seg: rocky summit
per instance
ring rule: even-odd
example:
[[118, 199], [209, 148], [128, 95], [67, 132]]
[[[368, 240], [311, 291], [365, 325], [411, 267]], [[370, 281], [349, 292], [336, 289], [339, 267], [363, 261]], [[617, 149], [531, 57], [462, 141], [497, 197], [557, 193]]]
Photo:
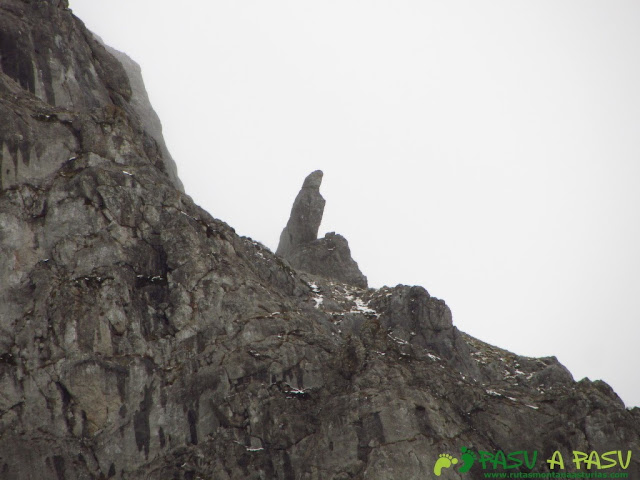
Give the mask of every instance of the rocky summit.
[[342, 282], [362, 288], [367, 288], [367, 279], [360, 270], [357, 263], [352, 259], [347, 240], [334, 232], [327, 233], [323, 239], [317, 239], [318, 233], [324, 211], [325, 201], [319, 191], [324, 173], [318, 170], [311, 173], [305, 180], [301, 189], [294, 202], [288, 223], [282, 232], [276, 254], [281, 256], [289, 262], [292, 267], [298, 270], [321, 276], [327, 279]]
[[629, 478], [640, 478], [640, 408], [628, 409], [604, 381], [576, 380], [555, 358], [525, 358], [460, 333], [446, 304], [416, 285], [367, 289], [363, 274], [356, 275], [345, 239], [335, 234], [316, 239], [324, 204], [319, 192], [321, 173], [311, 173], [295, 203], [277, 255], [201, 209], [184, 192], [143, 89], [139, 70], [131, 60], [103, 46], [70, 11], [65, 0], [0, 0], [0, 430], [0, 478], [4, 480], [77, 479], [272, 479], [484, 479], [486, 471], [523, 475], [530, 472], [624, 473]]

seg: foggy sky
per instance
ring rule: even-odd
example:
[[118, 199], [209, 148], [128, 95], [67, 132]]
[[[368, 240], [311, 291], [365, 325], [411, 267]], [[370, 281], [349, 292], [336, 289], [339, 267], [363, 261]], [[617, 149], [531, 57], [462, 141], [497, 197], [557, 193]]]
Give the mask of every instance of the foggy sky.
[[165, 136], [188, 194], [210, 213], [274, 250], [304, 176], [317, 168], [325, 171], [321, 192], [327, 201], [321, 232], [335, 231], [344, 235], [370, 285], [420, 284], [451, 306], [455, 326], [469, 334], [519, 354], [534, 356], [556, 355], [577, 380], [585, 376], [609, 382], [628, 406], [640, 405], [638, 338], [640, 334], [640, 51], [640, 3], [633, 1], [459, 1], [405, 0], [245, 1], [172, 2], [161, 0], [71, 0], [73, 12], [108, 43], [140, 62], [150, 98], [164, 125]]

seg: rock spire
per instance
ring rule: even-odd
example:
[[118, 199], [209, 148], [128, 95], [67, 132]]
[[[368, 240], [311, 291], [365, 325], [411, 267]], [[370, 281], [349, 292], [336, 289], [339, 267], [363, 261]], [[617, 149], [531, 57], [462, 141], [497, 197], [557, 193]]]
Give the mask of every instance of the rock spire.
[[295, 268], [303, 271], [363, 288], [367, 288], [367, 280], [352, 257], [347, 241], [344, 237], [333, 232], [327, 233], [323, 239], [317, 239], [318, 232], [326, 202], [319, 190], [324, 173], [320, 170], [316, 170], [307, 176], [294, 202], [289, 220], [280, 237], [280, 241], [276, 253], [286, 259]]
[[288, 262], [204, 211], [183, 191], [161, 144], [160, 129], [145, 106], [143, 90], [136, 93], [136, 76], [73, 16], [65, 0], [0, 0], [0, 377], [0, 479], [219, 480], [363, 479], [485, 478], [485, 464], [504, 472], [502, 459], [513, 465], [523, 451], [538, 452], [534, 472], [549, 472], [547, 461], [556, 452], [563, 453], [568, 471], [575, 472], [570, 452], [588, 452], [591, 471], [603, 452], [619, 451], [629, 478], [640, 479], [640, 408], [628, 409], [606, 382], [583, 379], [577, 383], [555, 357], [529, 358], [489, 345], [456, 329], [450, 307], [417, 285], [364, 290], [353, 286], [366, 284], [342, 237], [333, 233], [316, 239], [324, 204], [319, 192], [321, 173], [315, 172], [306, 180], [281, 245]]
[[323, 176], [322, 170], [316, 170], [306, 177], [302, 187], [294, 202], [289, 220], [280, 237], [280, 241], [276, 253], [286, 258], [290, 257], [297, 249], [300, 246], [311, 242], [317, 239], [318, 232], [322, 219], [325, 204], [325, 200], [322, 196], [319, 191]]

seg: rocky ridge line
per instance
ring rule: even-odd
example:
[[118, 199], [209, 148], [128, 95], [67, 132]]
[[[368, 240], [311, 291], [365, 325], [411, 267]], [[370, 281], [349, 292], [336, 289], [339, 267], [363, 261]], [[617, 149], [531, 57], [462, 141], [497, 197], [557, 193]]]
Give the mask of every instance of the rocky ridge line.
[[[403, 286], [368, 289], [295, 269], [285, 260], [201, 209], [172, 181], [159, 148], [134, 106], [129, 76], [116, 58], [99, 45], [63, 1], [0, 0], [0, 102], [3, 176], [0, 194], [0, 479], [43, 479], [194, 480], [198, 479], [373, 480], [432, 478], [434, 463], [442, 453], [458, 454], [462, 446], [475, 450], [538, 450], [540, 460], [555, 452], [629, 450], [635, 453], [626, 471], [632, 479], [640, 475], [640, 408], [628, 409], [604, 381], [575, 380], [555, 358], [524, 358], [458, 332], [448, 306], [421, 287]], [[448, 478], [482, 479], [478, 465], [465, 474], [450, 468]], [[543, 461], [535, 470], [549, 470]]]

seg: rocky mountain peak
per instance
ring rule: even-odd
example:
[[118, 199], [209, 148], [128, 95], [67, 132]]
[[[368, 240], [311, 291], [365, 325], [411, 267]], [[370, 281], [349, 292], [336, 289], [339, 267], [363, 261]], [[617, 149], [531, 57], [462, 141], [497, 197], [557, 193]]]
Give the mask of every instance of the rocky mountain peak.
[[[575, 451], [587, 453], [592, 472], [616, 459], [616, 469], [635, 479], [640, 475], [640, 408], [628, 409], [604, 381], [575, 380], [555, 357], [529, 358], [493, 346], [457, 330], [450, 307], [421, 287], [401, 285], [369, 290], [342, 236], [332, 233], [316, 238], [325, 203], [319, 192], [322, 172], [311, 173], [295, 200], [277, 255], [195, 205], [171, 173], [142, 89], [126, 59], [101, 45], [61, 1], [0, 0], [0, 453], [0, 479], [229, 480], [371, 480], [443, 478], [479, 480], [487, 473], [550, 472], [546, 459], [562, 452], [567, 473], [585, 470], [570, 461]], [[516, 462], [525, 449], [533, 466], [505, 462]]]
[[286, 259], [294, 268], [330, 279], [343, 282], [363, 288], [367, 288], [367, 280], [360, 270], [357, 263], [353, 260], [347, 240], [334, 232], [327, 233], [323, 239], [317, 238], [319, 228], [321, 223], [325, 205], [325, 200], [320, 193], [319, 189], [323, 178], [323, 172], [317, 169], [306, 177], [293, 205], [288, 223], [282, 232], [276, 253]]
[[308, 189], [306, 188], [317, 190], [319, 195], [319, 189], [321, 185], [323, 177], [323, 172], [320, 170], [316, 170], [308, 175], [303, 182], [302, 189]]
[[318, 232], [322, 219], [326, 202], [320, 193], [319, 189], [321, 185], [323, 174], [322, 170], [316, 170], [307, 176], [304, 181], [303, 185], [294, 202], [288, 222], [281, 234], [279, 243], [276, 253], [286, 258], [290, 257], [297, 249], [301, 245], [309, 243], [317, 239]]

